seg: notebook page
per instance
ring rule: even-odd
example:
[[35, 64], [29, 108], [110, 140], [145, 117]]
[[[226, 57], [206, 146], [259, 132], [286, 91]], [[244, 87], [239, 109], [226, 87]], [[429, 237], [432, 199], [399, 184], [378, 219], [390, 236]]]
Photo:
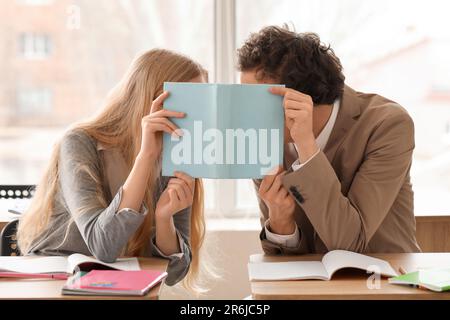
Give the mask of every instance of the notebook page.
[[30, 273], [34, 274], [47, 273], [49, 274], [54, 273], [67, 273], [67, 257], [53, 256], [51, 257], [0, 257], [0, 271], [7, 271], [21, 273]]
[[264, 263], [257, 262], [248, 264], [248, 268], [250, 281], [269, 281], [296, 280], [311, 279], [328, 280], [328, 274], [322, 262], [318, 261], [295, 261], [293, 262], [270, 262]]
[[[227, 129], [231, 129], [236, 135], [233, 148], [227, 148], [226, 153], [233, 155], [231, 163], [227, 162], [228, 174], [225, 178], [236, 179], [258, 179], [262, 178], [275, 167], [283, 164], [284, 146], [284, 110], [282, 106], [283, 98], [270, 93], [269, 88], [277, 85], [262, 85], [240, 84], [238, 85], [230, 85], [222, 87], [228, 94], [228, 104], [219, 103], [220, 118], [224, 119]], [[226, 139], [228, 144], [230, 139]]]
[[354, 268], [368, 271], [378, 273], [385, 276], [397, 276], [397, 274], [394, 270], [389, 263], [383, 260], [371, 257], [353, 252], [341, 250], [336, 250], [328, 252], [323, 258], [322, 262], [330, 277], [337, 271], [344, 268]]
[[174, 171], [182, 171], [195, 178], [229, 179], [260, 178], [270, 170], [283, 162], [283, 154], [284, 114], [281, 97], [271, 94], [268, 90], [272, 85], [240, 85], [185, 83], [165, 83], [163, 88], [171, 93], [164, 103], [164, 109], [185, 112], [187, 117], [169, 119], [185, 132], [184, 136], [180, 139], [173, 139], [169, 134], [164, 134], [163, 139], [162, 176], [172, 176]]
[[[217, 103], [217, 84], [182, 83], [174, 83], [166, 82], [163, 89], [171, 93], [164, 103], [164, 109], [174, 111], [183, 112], [187, 115], [183, 118], [171, 118], [169, 119], [185, 133], [182, 138], [173, 140], [171, 135], [164, 133], [163, 138], [162, 163], [162, 176], [173, 176], [175, 171], [179, 171], [184, 172], [192, 177], [217, 178], [215, 166], [208, 164], [208, 160], [204, 156], [204, 151], [208, 154], [206, 147], [216, 140], [213, 136], [209, 136], [217, 125], [216, 121]], [[208, 141], [204, 141], [204, 137], [208, 137]]]
[[104, 263], [94, 258], [90, 257], [80, 254], [73, 254], [68, 257], [68, 269], [69, 267], [68, 273], [72, 273], [76, 270], [77, 266], [78, 266], [84, 263], [93, 263], [103, 265], [109, 267], [113, 269], [128, 271], [137, 271], [141, 270], [137, 258], [124, 258], [118, 259], [113, 263]]

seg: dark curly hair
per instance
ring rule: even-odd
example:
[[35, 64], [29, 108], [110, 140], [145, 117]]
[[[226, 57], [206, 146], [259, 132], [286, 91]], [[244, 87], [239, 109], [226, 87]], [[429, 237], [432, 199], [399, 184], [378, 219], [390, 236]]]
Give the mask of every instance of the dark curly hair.
[[238, 67], [240, 71], [256, 70], [257, 79], [271, 78], [275, 79], [286, 86], [311, 96], [314, 104], [331, 104], [343, 94], [345, 76], [343, 75], [341, 62], [330, 47], [323, 44], [317, 34], [311, 33], [297, 33], [289, 30], [288, 25], [282, 27], [272, 26], [266, 27], [257, 33], [252, 34], [242, 47], [238, 51]]

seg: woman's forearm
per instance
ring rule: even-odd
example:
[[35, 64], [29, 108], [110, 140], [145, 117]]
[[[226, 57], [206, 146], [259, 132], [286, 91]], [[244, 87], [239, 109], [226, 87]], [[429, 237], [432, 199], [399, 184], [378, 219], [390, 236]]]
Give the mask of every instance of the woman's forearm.
[[126, 208], [130, 208], [138, 212], [142, 209], [141, 208], [147, 187], [149, 177], [153, 161], [150, 157], [139, 154], [136, 158], [134, 165], [130, 173], [123, 186], [121, 202], [119, 206], [119, 210]]
[[181, 251], [174, 223], [173, 217], [165, 218], [167, 217], [159, 217], [157, 212], [156, 214], [156, 244], [158, 248], [163, 254], [168, 256], [176, 253], [180, 253]]

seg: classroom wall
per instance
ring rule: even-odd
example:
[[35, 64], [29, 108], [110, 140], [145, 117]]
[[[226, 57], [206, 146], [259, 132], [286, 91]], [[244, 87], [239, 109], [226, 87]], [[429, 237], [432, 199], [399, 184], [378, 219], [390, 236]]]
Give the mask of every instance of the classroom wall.
[[[209, 284], [210, 290], [207, 294], [200, 297], [202, 299], [242, 299], [250, 295], [250, 285], [248, 280], [247, 265], [249, 255], [262, 252], [259, 239], [259, 232], [255, 230], [244, 230], [236, 231], [226, 230], [224, 231], [214, 231], [208, 232], [205, 241], [206, 254], [204, 254], [205, 258], [217, 267], [217, 273], [220, 277], [220, 279], [201, 278]], [[172, 287], [164, 286], [162, 289], [160, 299], [196, 299], [196, 297], [185, 290], [181, 285]]]

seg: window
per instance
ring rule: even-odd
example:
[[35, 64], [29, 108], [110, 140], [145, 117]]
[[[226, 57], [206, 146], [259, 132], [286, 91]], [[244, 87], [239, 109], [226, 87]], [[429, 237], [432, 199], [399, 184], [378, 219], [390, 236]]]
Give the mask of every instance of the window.
[[[0, 86], [0, 183], [29, 184], [36, 183], [46, 163], [52, 145], [68, 125], [95, 113], [110, 89], [120, 80], [133, 58], [139, 53], [155, 47], [162, 47], [187, 54], [207, 68], [211, 81], [232, 82], [238, 80], [233, 53], [251, 33], [271, 24], [291, 23], [299, 32], [310, 31], [318, 33], [324, 42], [330, 43], [343, 63], [348, 84], [362, 91], [379, 93], [400, 103], [410, 112], [416, 123], [416, 149], [412, 171], [416, 202], [416, 212], [448, 212], [450, 208], [447, 198], [450, 191], [450, 54], [450, 25], [446, 15], [450, 8], [448, 1], [399, 0], [395, 1], [383, 0], [375, 2], [355, 0], [261, 0], [256, 1], [240, 0], [198, 0], [194, 2], [182, 0], [150, 1], [144, 0], [76, 1], [68, 0], [19, 0], [2, 2], [0, 14], [0, 52], [2, 52]], [[206, 180], [206, 207], [208, 216], [236, 218], [257, 218], [258, 210], [252, 182], [248, 180], [230, 181]], [[18, 53], [10, 49], [11, 43], [17, 43]]]
[[51, 53], [51, 47], [52, 45], [50, 36], [45, 34], [24, 33], [19, 36], [19, 48], [21, 56], [28, 59], [40, 59], [47, 58]]
[[32, 6], [40, 6], [47, 5], [51, 4], [54, 0], [16, 0], [18, 4], [20, 4]]
[[43, 116], [49, 114], [52, 110], [52, 93], [50, 89], [46, 88], [37, 88], [27, 89], [19, 88], [17, 95], [17, 101], [18, 111], [19, 115], [26, 115], [28, 116], [33, 115]]
[[250, 210], [254, 209], [257, 203], [257, 199], [253, 182], [249, 180], [238, 180], [236, 185], [237, 185], [235, 193], [236, 201], [236, 205], [238, 208]]
[[[435, 0], [427, 1], [415, 0], [411, 1], [401, 0], [394, 1], [384, 0], [377, 1], [341, 0], [332, 1], [284, 0], [276, 1], [260, 0], [257, 7], [250, 1], [236, 0], [237, 43], [239, 47], [249, 34], [267, 25], [288, 23], [294, 26], [298, 32], [312, 31], [318, 33], [323, 41], [330, 44], [342, 61], [348, 84], [358, 90], [377, 93], [396, 101], [406, 108], [414, 120], [416, 129], [416, 146], [411, 174], [415, 193], [415, 212], [421, 214], [450, 212], [450, 204], [448, 197], [450, 190], [450, 57], [450, 23], [446, 15], [450, 9], [450, 2]], [[250, 190], [238, 192], [243, 199], [251, 197]]]
[[70, 124], [80, 121], [96, 113], [110, 90], [121, 78], [136, 55], [146, 50], [157, 47], [170, 49], [189, 55], [210, 71], [210, 78], [214, 80], [213, 17], [214, 1], [200, 0], [194, 3], [182, 0], [152, 1], [142, 0], [77, 1], [67, 0], [50, 1], [23, 0], [19, 1], [1, 1], [0, 20], [0, 56], [0, 69], [2, 73], [0, 80], [0, 181], [4, 184], [37, 184], [49, 157], [52, 146]]

